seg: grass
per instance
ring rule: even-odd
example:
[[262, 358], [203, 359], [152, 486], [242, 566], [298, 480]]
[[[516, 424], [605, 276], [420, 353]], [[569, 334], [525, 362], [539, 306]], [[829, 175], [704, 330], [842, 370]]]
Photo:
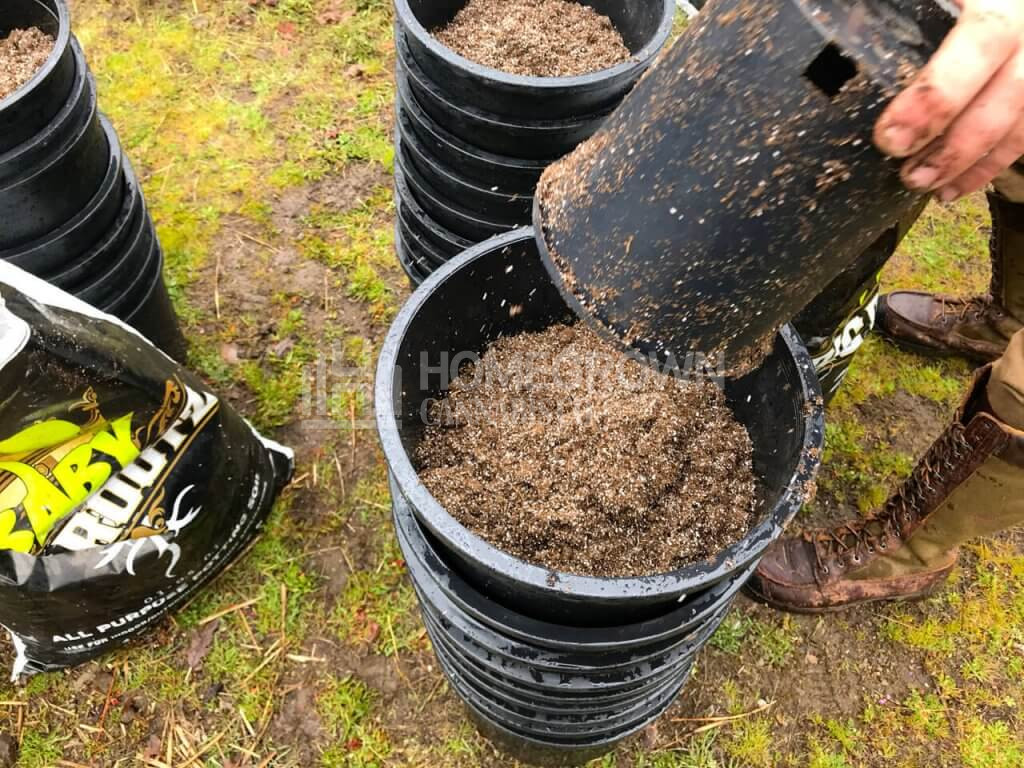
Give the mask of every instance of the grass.
[[[155, 749], [174, 766], [271, 766], [488, 768], [513, 765], [478, 734], [439, 674], [390, 524], [386, 474], [369, 431], [350, 432], [351, 421], [370, 413], [365, 390], [334, 391], [317, 432], [302, 417], [311, 368], [329, 353], [344, 367], [372, 373], [374, 353], [403, 296], [403, 278], [393, 256], [390, 190], [393, 51], [390, 4], [379, 0], [233, 0], [155, 3], [78, 0], [74, 20], [99, 82], [102, 108], [111, 116], [141, 180], [167, 255], [167, 277], [191, 342], [191, 362], [257, 426], [303, 447], [296, 485], [286, 492], [252, 552], [157, 633], [137, 646], [71, 672], [44, 674], [0, 691], [0, 730], [20, 743], [22, 766], [143, 766]], [[1019, 535], [971, 545], [945, 592], [918, 605], [877, 607], [851, 616], [809, 620], [746, 607], [727, 616], [678, 705], [651, 731], [591, 764], [592, 768], [904, 767], [931, 765], [1000, 768], [1024, 765], [1024, 563]], [[828, 443], [814, 515], [856, 514], [877, 506], [917, 459], [905, 436], [939, 429], [961, 396], [970, 373], [966, 363], [920, 359], [874, 338], [861, 350], [829, 415]], [[984, 201], [977, 197], [955, 207], [931, 206], [884, 275], [884, 285], [960, 292], [982, 290], [986, 285]], [[259, 307], [214, 313], [212, 271], [236, 231], [262, 241], [242, 270]], [[855, 690], [850, 700], [785, 698], [824, 673]], [[219, 613], [208, 652], [194, 670], [185, 663], [190, 645]], [[867, 673], [873, 656], [896, 659], [883, 686]], [[829, 639], [861, 662], [830, 659], [818, 649]], [[312, 289], [295, 278], [307, 268], [324, 277]], [[691, 718], [733, 716], [704, 731]], [[347, 192], [330, 199], [311, 194], [333, 184]], [[296, 195], [309, 198], [294, 217], [285, 208]], [[188, 756], [215, 737], [215, 744], [191, 762]], [[903, 668], [916, 670], [912, 683], [901, 683]]]

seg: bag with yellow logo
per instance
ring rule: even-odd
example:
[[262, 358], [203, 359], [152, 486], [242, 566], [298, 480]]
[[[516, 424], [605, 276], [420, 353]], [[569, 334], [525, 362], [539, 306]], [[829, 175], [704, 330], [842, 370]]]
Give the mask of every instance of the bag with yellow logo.
[[291, 478], [292, 453], [261, 436], [196, 378], [127, 326], [8, 264], [0, 263], [0, 623], [11, 633], [17, 652], [14, 675], [68, 667], [123, 645], [181, 605], [236, 558], [260, 530], [280, 489]]

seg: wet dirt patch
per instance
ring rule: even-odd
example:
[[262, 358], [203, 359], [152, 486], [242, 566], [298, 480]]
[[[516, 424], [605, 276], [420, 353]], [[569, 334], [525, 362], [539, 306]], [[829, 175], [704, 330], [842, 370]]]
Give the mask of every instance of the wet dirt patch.
[[871, 606], [832, 616], [802, 616], [781, 614], [741, 596], [725, 623], [756, 621], [785, 634], [791, 643], [783, 663], [770, 663], [758, 641], [749, 637], [735, 654], [708, 646], [701, 652], [695, 677], [675, 706], [659, 724], [659, 745], [685, 740], [700, 723], [678, 721], [724, 715], [722, 691], [732, 684], [745, 711], [756, 709], [760, 701], [772, 723], [773, 747], [784, 753], [802, 752], [809, 723], [815, 718], [859, 718], [869, 705], [898, 708], [914, 690], [926, 694], [936, 689], [920, 654], [887, 644], [865, 642], [877, 633], [887, 607]]
[[377, 189], [391, 185], [391, 178], [381, 166], [374, 163], [352, 163], [341, 172], [326, 177], [312, 184], [288, 189], [282, 192], [273, 206], [272, 223], [282, 236], [293, 239], [303, 228], [303, 219], [316, 209], [339, 213], [353, 210], [365, 204]]
[[866, 423], [873, 423], [892, 450], [915, 457], [923, 455], [952, 419], [952, 413], [934, 401], [899, 390], [882, 399], [874, 396], [855, 407]]

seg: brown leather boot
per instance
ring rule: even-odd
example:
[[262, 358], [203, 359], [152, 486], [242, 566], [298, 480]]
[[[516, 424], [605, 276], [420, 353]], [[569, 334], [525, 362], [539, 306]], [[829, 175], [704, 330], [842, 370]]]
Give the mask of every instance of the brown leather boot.
[[1011, 337], [1024, 326], [1024, 203], [1012, 203], [996, 191], [988, 194], [992, 220], [991, 252], [993, 272], [990, 294], [967, 299], [912, 291], [893, 292], [881, 298], [877, 320], [879, 331], [899, 345], [928, 354], [961, 356], [973, 361], [987, 363], [1000, 357]]
[[1024, 434], [1002, 424], [988, 412], [984, 393], [990, 369], [980, 371], [971, 392], [954, 421], [923, 458], [911, 476], [881, 509], [869, 517], [828, 530], [810, 530], [799, 536], [781, 540], [769, 549], [747, 587], [756, 597], [779, 609], [807, 613], [829, 612], [868, 602], [922, 597], [941, 585], [957, 561], [957, 547], [968, 540], [1024, 523]]

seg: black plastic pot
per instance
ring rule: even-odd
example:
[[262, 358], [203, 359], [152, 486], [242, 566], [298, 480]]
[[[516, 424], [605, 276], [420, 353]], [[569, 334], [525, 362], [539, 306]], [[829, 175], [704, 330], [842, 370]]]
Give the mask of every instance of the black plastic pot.
[[[32, 273], [45, 278], [48, 274], [65, 266], [71, 261], [75, 261], [74, 267], [83, 267], [80, 257], [85, 249], [101, 240], [107, 233], [116, 220], [125, 200], [125, 170], [122, 166], [123, 157], [116, 133], [106, 118], [101, 116], [100, 122], [110, 149], [107, 170], [95, 195], [77, 215], [42, 238], [13, 249], [0, 252], [0, 260], [8, 261]], [[67, 287], [67, 283], [57, 280], [53, 280], [59, 287]]]
[[742, 541], [706, 561], [669, 573], [640, 578], [602, 579], [555, 572], [522, 561], [491, 546], [455, 521], [420, 482], [410, 458], [422, 434], [424, 404], [443, 393], [460, 352], [481, 353], [494, 339], [573, 320], [572, 311], [548, 278], [531, 228], [524, 228], [470, 248], [430, 276], [400, 311], [382, 349], [377, 371], [376, 404], [378, 427], [388, 467], [396, 532], [434, 649], [453, 688], [498, 741], [521, 758], [565, 764], [583, 761], [643, 727], [669, 707], [688, 677], [696, 654], [718, 627], [767, 546], [779, 536], [812, 489], [824, 436], [821, 397], [810, 359], [794, 332], [785, 327], [765, 365], [745, 378], [725, 383], [728, 402], [751, 433], [763, 499], [761, 520]]
[[406, 181], [400, 165], [396, 163], [394, 174], [396, 215], [402, 220], [409, 229], [429, 241], [435, 249], [451, 258], [472, 246], [473, 241], [456, 234], [437, 223], [427, 212], [414, 196]]
[[899, 163], [875, 150], [871, 134], [883, 109], [905, 81], [938, 48], [954, 19], [934, 0], [883, 0], [850, 4], [842, 0], [722, 0], [707, 7], [593, 138], [593, 149], [570, 155], [538, 189], [534, 220], [551, 273], [574, 308], [607, 335], [647, 353], [681, 356], [693, 350], [720, 357], [738, 374], [757, 364], [775, 333], [899, 219], [919, 204], [922, 196], [907, 189], [900, 180]]
[[450, 132], [492, 153], [518, 156], [534, 159], [551, 161], [571, 151], [580, 143], [595, 133], [611, 110], [557, 119], [527, 119], [515, 111], [493, 112], [478, 107], [467, 101], [459, 94], [447, 91], [439, 84], [428, 77], [410, 55], [404, 35], [396, 28], [395, 39], [398, 66], [406, 78], [411, 92], [418, 102], [434, 121]]
[[404, 223], [399, 215], [396, 220], [403, 241], [424, 259], [426, 263], [430, 265], [432, 271], [436, 268], [444, 265], [448, 259], [444, 255], [440, 253], [426, 240], [410, 230]]
[[[755, 450], [755, 470], [761, 480], [764, 512], [760, 521], [744, 539], [713, 558], [669, 574], [633, 579], [600, 579], [553, 572], [507, 555], [466, 530], [430, 495], [418, 479], [410, 457], [421, 432], [423, 403], [439, 394], [448, 381], [439, 370], [422, 370], [464, 351], [481, 352], [492, 339], [575, 318], [548, 276], [532, 238], [532, 229], [520, 229], [473, 248], [448, 264], [408, 301], [395, 320], [380, 357], [376, 395], [378, 429], [396, 490], [470, 584], [502, 603], [540, 620], [576, 626], [634, 623], [660, 615], [686, 595], [698, 593], [746, 569], [782, 531], [808, 495], [818, 466], [822, 435], [821, 397], [808, 354], [793, 331], [787, 327], [780, 333], [768, 362], [748, 376], [726, 383], [726, 396], [738, 418], [750, 430]], [[522, 311], [510, 317], [508, 306], [522, 306]]]
[[500, 221], [469, 209], [460, 203], [449, 199], [431, 185], [417, 169], [404, 161], [402, 140], [397, 136], [395, 141], [396, 151], [394, 160], [396, 171], [401, 173], [413, 196], [438, 224], [459, 236], [474, 242], [479, 242], [499, 233], [511, 231], [521, 225], [512, 222]]
[[[126, 157], [122, 157], [122, 179], [124, 187], [119, 207], [115, 217], [101, 237], [89, 248], [70, 259], [57, 271], [39, 274], [44, 279], [71, 293], [89, 284], [97, 273], [104, 271], [112, 263], [118, 260], [122, 252], [129, 244], [132, 234], [138, 232], [142, 219], [146, 216], [144, 200], [133, 167]], [[11, 259], [16, 265], [35, 273], [36, 262]]]
[[429, 275], [433, 271], [434, 266], [425, 261], [418, 255], [411, 253], [408, 249], [398, 222], [396, 222], [394, 235], [396, 252], [398, 256], [399, 262], [414, 288], [418, 287]]
[[[463, 582], [455, 570], [443, 562], [430, 543], [430, 534], [419, 525], [410, 507], [399, 500], [393, 508], [400, 546], [417, 593], [427, 630], [441, 666], [456, 692], [478, 715], [505, 732], [504, 746], [520, 758], [535, 760], [538, 746], [548, 753], [546, 762], [576, 763], [592, 756], [593, 749], [606, 749], [658, 717], [675, 699], [689, 675], [695, 655], [719, 626], [747, 574], [733, 579], [728, 588], [694, 611], [696, 618], [677, 623], [678, 610], [672, 610], [657, 622], [646, 625], [654, 634], [645, 637], [640, 625], [624, 627], [583, 628], [582, 633], [609, 638], [629, 633], [630, 645], [623, 647], [605, 647], [600, 643], [583, 650], [573, 636], [575, 627], [547, 625], [509, 611]], [[521, 629], [514, 636], [494, 631], [479, 621], [447, 598], [453, 584], [464, 597], [509, 623], [518, 623]], [[541, 629], [543, 646], [521, 636], [524, 627]], [[667, 640], [661, 628], [672, 626]], [[554, 638], [563, 637], [561, 646]]]
[[109, 311], [122, 318], [170, 356], [183, 362], [187, 355], [187, 345], [179, 327], [178, 321], [163, 278], [163, 254], [158, 242], [154, 241], [152, 260], [139, 283], [131, 287], [128, 298]]
[[423, 179], [448, 200], [458, 200], [466, 208], [489, 218], [517, 226], [532, 214], [533, 200], [532, 192], [521, 194], [510, 194], [502, 192], [497, 185], [486, 186], [462, 176], [448, 167], [428, 150], [419, 140], [399, 105], [397, 116], [398, 123], [395, 128], [396, 148], [400, 147], [403, 163], [414, 168]]
[[144, 215], [137, 217], [133, 227], [128, 233], [125, 242], [107, 265], [91, 273], [85, 283], [74, 287], [73, 292], [75, 296], [105, 311], [110, 311], [142, 278], [143, 274], [150, 262], [156, 239], [152, 223], [145, 211]]
[[[395, 499], [394, 514], [400, 542], [404, 542], [408, 550], [407, 560], [412, 563], [441, 590], [445, 601], [461, 614], [485, 624], [498, 633], [537, 647], [582, 653], [629, 652], [659, 643], [669, 644], [690, 629], [704, 622], [731, 599], [736, 585], [727, 580], [685, 598], [668, 611], [650, 620], [632, 624], [591, 627], [555, 624], [538, 620], [514, 610], [490, 598], [471, 585], [447, 563], [433, 543], [437, 540], [416, 521], [412, 511], [397, 491], [392, 491]], [[754, 568], [750, 568], [736, 579], [744, 582]]]
[[628, 61], [609, 69], [574, 77], [543, 78], [514, 75], [477, 64], [457, 54], [436, 40], [430, 32], [449, 22], [465, 4], [465, 0], [395, 0], [396, 24], [403, 38], [400, 55], [412, 58], [427, 80], [443, 85], [461, 104], [473, 106], [481, 110], [543, 120], [575, 119], [580, 116], [610, 111], [632, 87], [660, 51], [671, 32], [675, 9], [674, 0], [587, 0], [586, 4], [610, 18], [633, 55]]
[[532, 196], [536, 184], [547, 165], [547, 161], [529, 159], [490, 153], [463, 140], [438, 125], [423, 109], [409, 90], [408, 81], [401, 68], [396, 68], [396, 108], [408, 122], [408, 126], [402, 129], [406, 137], [412, 134], [436, 157], [440, 158], [452, 171], [477, 182], [488, 185], [498, 185], [501, 191], [512, 194], [526, 194]]
[[[434, 240], [425, 234], [420, 223], [407, 214], [406, 207], [396, 194], [395, 200], [396, 216], [396, 222], [404, 233], [410, 234], [410, 239], [418, 244], [414, 247], [422, 250], [423, 254], [430, 262], [435, 263], [439, 266], [456, 254], [450, 253], [439, 248]], [[441, 259], [440, 263], [436, 262], [437, 257]]]
[[70, 98], [47, 126], [39, 133], [0, 156], [0, 221], [4, 222], [0, 234], [0, 247], [10, 249], [44, 237], [73, 218], [85, 207], [98, 191], [107, 171], [111, 149], [101, 126], [97, 109], [95, 84], [76, 41], [72, 40], [71, 49], [79, 66]]
[[[396, 0], [396, 154], [407, 177], [406, 183], [431, 222], [419, 227], [407, 220], [403, 266], [436, 263], [436, 253], [454, 255], [455, 251], [434, 237], [435, 225], [473, 243], [530, 222], [534, 187], [545, 167], [592, 135], [655, 58], [671, 31], [675, 7], [673, 0], [585, 0], [598, 11], [610, 17], [634, 55], [629, 61], [608, 69], [576, 77], [522, 77], [481, 66], [458, 55], [435, 40], [429, 31], [449, 21], [465, 5], [464, 0]], [[415, 213], [413, 221], [427, 221]]]
[[63, 107], [69, 96], [76, 73], [76, 65], [70, 44], [70, 21], [67, 6], [59, 0], [5, 0], [0, 25], [0, 38], [6, 37], [11, 30], [37, 27], [55, 38], [54, 49], [39, 71], [17, 91], [0, 101], [0, 156], [40, 132]]

